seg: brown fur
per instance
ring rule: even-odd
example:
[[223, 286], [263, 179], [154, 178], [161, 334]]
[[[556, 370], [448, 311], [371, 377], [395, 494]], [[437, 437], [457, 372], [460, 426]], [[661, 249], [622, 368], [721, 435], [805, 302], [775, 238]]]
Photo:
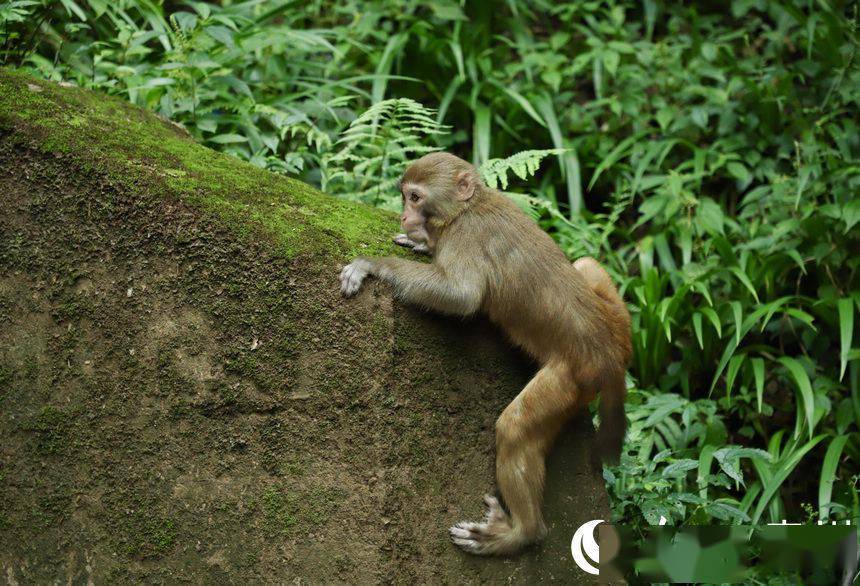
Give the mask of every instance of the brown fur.
[[396, 295], [404, 301], [448, 314], [467, 315], [480, 311], [504, 329], [510, 338], [540, 362], [542, 368], [499, 417], [496, 426], [497, 482], [510, 514], [502, 510], [495, 499], [487, 498], [489, 513], [482, 523], [460, 523], [450, 529], [453, 542], [475, 554], [510, 554], [543, 537], [546, 531], [541, 512], [546, 455], [566, 420], [601, 393], [601, 425], [598, 434], [598, 449], [607, 460], [617, 460], [624, 434], [625, 368], [631, 357], [630, 318], [624, 303], [606, 272], [593, 258], [583, 258], [571, 264], [553, 240], [504, 195], [483, 185], [472, 165], [448, 153], [432, 153], [413, 163], [400, 182], [404, 197], [402, 224], [409, 237], [428, 246], [434, 257], [432, 265], [394, 258], [359, 259], [343, 270], [344, 294], [354, 293], [367, 273], [393, 284]]

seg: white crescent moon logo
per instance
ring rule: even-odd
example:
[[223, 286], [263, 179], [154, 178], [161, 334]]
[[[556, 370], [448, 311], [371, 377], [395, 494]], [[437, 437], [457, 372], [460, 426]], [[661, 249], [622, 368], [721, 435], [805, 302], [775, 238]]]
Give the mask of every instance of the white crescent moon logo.
[[[599, 546], [594, 537], [594, 530], [597, 525], [603, 522], [603, 520], [592, 520], [580, 526], [575, 532], [572, 538], [571, 545], [571, 552], [574, 560], [578, 567], [589, 574], [595, 575], [599, 575], [599, 569], [590, 563], [586, 556], [594, 563], [599, 563]], [[583, 555], [583, 550], [586, 555]]]

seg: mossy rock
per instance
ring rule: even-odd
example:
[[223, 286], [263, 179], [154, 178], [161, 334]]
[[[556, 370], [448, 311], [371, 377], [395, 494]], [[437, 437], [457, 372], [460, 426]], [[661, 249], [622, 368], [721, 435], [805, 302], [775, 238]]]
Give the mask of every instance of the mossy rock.
[[551, 533], [546, 543], [512, 559], [474, 559], [447, 542], [447, 526], [482, 515], [481, 494], [493, 491], [493, 422], [535, 368], [484, 321], [443, 319], [394, 303], [387, 288], [373, 282], [354, 301], [341, 300], [336, 276], [340, 266], [356, 254], [403, 254], [389, 243], [397, 225], [395, 216], [323, 195], [301, 182], [275, 175], [197, 145], [178, 128], [120, 100], [35, 79], [21, 72], [0, 69], [0, 435], [0, 572], [9, 582], [253, 582], [445, 583], [581, 581], [588, 577], [575, 567], [568, 548], [573, 531], [586, 520], [608, 518], [601, 477], [587, 465], [592, 430], [586, 414], [574, 422], [550, 460], [546, 508]]

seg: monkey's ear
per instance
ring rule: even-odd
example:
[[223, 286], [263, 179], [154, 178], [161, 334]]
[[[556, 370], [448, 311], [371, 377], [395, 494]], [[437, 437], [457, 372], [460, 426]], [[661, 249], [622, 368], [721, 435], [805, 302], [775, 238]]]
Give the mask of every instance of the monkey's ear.
[[457, 187], [456, 196], [459, 201], [468, 201], [474, 194], [476, 187], [476, 183], [473, 174], [468, 171], [460, 171], [456, 177], [456, 183]]

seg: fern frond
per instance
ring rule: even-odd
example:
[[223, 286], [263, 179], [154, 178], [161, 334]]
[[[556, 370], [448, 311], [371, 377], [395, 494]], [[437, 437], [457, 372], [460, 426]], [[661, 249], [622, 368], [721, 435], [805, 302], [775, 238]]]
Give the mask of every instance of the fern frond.
[[400, 201], [394, 186], [412, 158], [438, 149], [436, 145], [428, 144], [431, 138], [449, 133], [450, 127], [437, 123], [435, 111], [410, 98], [398, 98], [381, 101], [371, 106], [355, 119], [334, 143], [339, 150], [324, 159], [323, 163], [332, 167], [323, 170], [329, 181], [338, 183], [337, 191], [349, 193], [363, 200], [387, 207], [395, 205]]
[[501, 185], [501, 189], [506, 189], [508, 185], [508, 172], [512, 172], [521, 179], [525, 179], [534, 174], [538, 169], [542, 160], [548, 156], [562, 154], [567, 149], [545, 149], [543, 150], [530, 150], [522, 151], [504, 159], [490, 159], [481, 165], [479, 171], [486, 184], [493, 189]]

